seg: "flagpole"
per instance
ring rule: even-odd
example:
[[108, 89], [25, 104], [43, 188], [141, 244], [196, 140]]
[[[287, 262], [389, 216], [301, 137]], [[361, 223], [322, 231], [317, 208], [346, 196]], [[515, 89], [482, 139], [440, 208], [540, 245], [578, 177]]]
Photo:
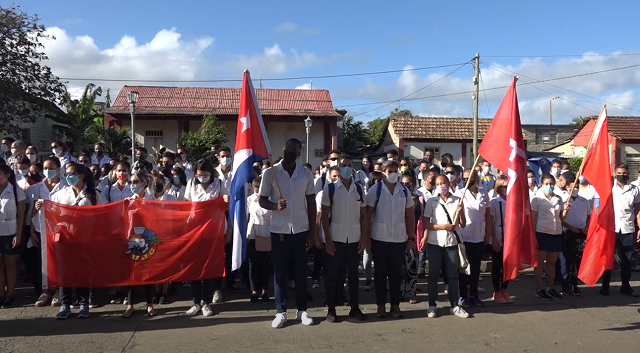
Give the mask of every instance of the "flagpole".
[[[603, 117], [603, 112], [604, 112], [606, 108], [606, 103], [603, 107], [597, 120], [592, 131], [590, 139], [588, 144], [587, 145], [587, 149], [584, 156], [579, 169], [576, 175], [576, 180], [579, 180], [579, 178], [582, 174], [583, 169], [588, 156], [590, 145], [591, 147], [596, 130], [596, 128]], [[574, 181], [573, 187], [569, 190], [569, 195], [572, 195], [573, 191], [575, 188], [576, 183]]]

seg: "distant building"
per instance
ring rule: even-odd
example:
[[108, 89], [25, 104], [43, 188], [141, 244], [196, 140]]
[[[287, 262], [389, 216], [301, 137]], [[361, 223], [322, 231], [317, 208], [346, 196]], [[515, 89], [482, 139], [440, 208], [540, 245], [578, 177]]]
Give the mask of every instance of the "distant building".
[[527, 142], [527, 152], [539, 152], [546, 151], [553, 147], [563, 144], [568, 141], [579, 127], [575, 125], [559, 125], [537, 124], [522, 124], [522, 128]]

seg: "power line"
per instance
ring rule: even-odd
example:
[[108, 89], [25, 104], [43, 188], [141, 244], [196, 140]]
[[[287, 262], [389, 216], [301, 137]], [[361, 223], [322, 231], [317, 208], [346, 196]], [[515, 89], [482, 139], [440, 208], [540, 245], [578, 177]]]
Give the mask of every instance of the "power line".
[[[343, 74], [312, 76], [289, 77], [277, 78], [255, 78], [254, 81], [286, 81], [299, 80], [320, 79], [345, 77], [366, 76], [405, 72], [418, 71], [442, 68], [451, 67], [462, 65], [462, 63], [458, 63], [456, 64], [452, 64], [424, 67], [370, 72]], [[77, 81], [91, 81], [96, 82], [100, 81], [105, 82], [130, 82], [153, 83], [213, 83], [236, 82], [242, 82], [242, 79], [216, 79], [194, 80], [163, 80], [141, 79], [116, 79], [94, 78], [77, 78], [61, 77], [62, 80]]]
[[555, 55], [483, 55], [484, 58], [545, 58], [568, 57], [600, 57], [623, 56], [640, 56], [640, 53], [614, 53], [612, 54], [571, 54], [559, 55], [561, 54]]
[[[433, 82], [423, 87], [418, 90], [407, 95], [397, 100], [389, 102], [379, 107], [354, 115], [353, 116], [354, 118], [358, 116], [364, 115], [383, 108], [397, 102], [399, 102], [413, 95], [415, 95], [421, 92], [429, 89], [441, 82], [447, 78], [452, 75], [463, 67], [467, 65], [470, 61], [462, 64], [457, 68], [448, 74]], [[406, 100], [403, 104], [398, 106], [398, 110], [402, 106], [407, 103]], [[414, 99], [419, 99], [419, 97]]]
[[481, 71], [479, 76], [480, 78], [480, 82], [482, 86], [482, 90], [484, 95], [485, 101], [487, 108], [488, 113], [487, 117], [491, 116], [491, 115], [490, 111], [487, 97], [486, 92], [483, 81]]

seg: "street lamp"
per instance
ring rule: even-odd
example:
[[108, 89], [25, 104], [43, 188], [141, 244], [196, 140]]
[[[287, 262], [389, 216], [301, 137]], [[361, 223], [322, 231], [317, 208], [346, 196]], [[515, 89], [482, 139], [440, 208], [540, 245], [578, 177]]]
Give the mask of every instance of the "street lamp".
[[135, 133], [135, 106], [139, 96], [139, 93], [135, 91], [129, 91], [127, 94], [127, 99], [129, 104], [131, 119], [131, 134], [132, 152], [131, 150], [132, 156], [131, 163], [133, 164], [135, 161], [135, 140], [136, 142]]
[[307, 119], [304, 120], [306, 131], [306, 162], [309, 163], [309, 147], [310, 129], [312, 125], [313, 121], [308, 115]]

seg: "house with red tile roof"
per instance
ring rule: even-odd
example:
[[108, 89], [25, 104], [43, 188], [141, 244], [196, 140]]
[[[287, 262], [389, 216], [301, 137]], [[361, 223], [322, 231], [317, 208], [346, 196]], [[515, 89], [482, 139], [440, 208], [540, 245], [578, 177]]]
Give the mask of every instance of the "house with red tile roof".
[[[104, 122], [106, 126], [130, 126], [131, 119], [126, 94], [131, 91], [139, 92], [136, 108], [135, 120], [136, 140], [147, 148], [163, 146], [175, 150], [180, 134], [184, 131], [195, 131], [201, 126], [204, 115], [215, 114], [220, 123], [224, 125], [228, 133], [228, 141], [226, 145], [234, 150], [241, 90], [240, 88], [132, 86], [124, 86], [118, 94], [112, 106], [105, 110]], [[306, 133], [304, 120], [308, 117], [313, 120], [309, 144], [310, 163], [314, 166], [318, 166], [325, 152], [337, 147], [338, 119], [342, 117], [334, 108], [329, 91], [322, 89], [263, 89], [257, 88], [256, 93], [271, 146], [274, 159], [280, 155], [285, 141], [290, 138], [298, 138], [303, 144], [303, 161], [305, 156]]]

